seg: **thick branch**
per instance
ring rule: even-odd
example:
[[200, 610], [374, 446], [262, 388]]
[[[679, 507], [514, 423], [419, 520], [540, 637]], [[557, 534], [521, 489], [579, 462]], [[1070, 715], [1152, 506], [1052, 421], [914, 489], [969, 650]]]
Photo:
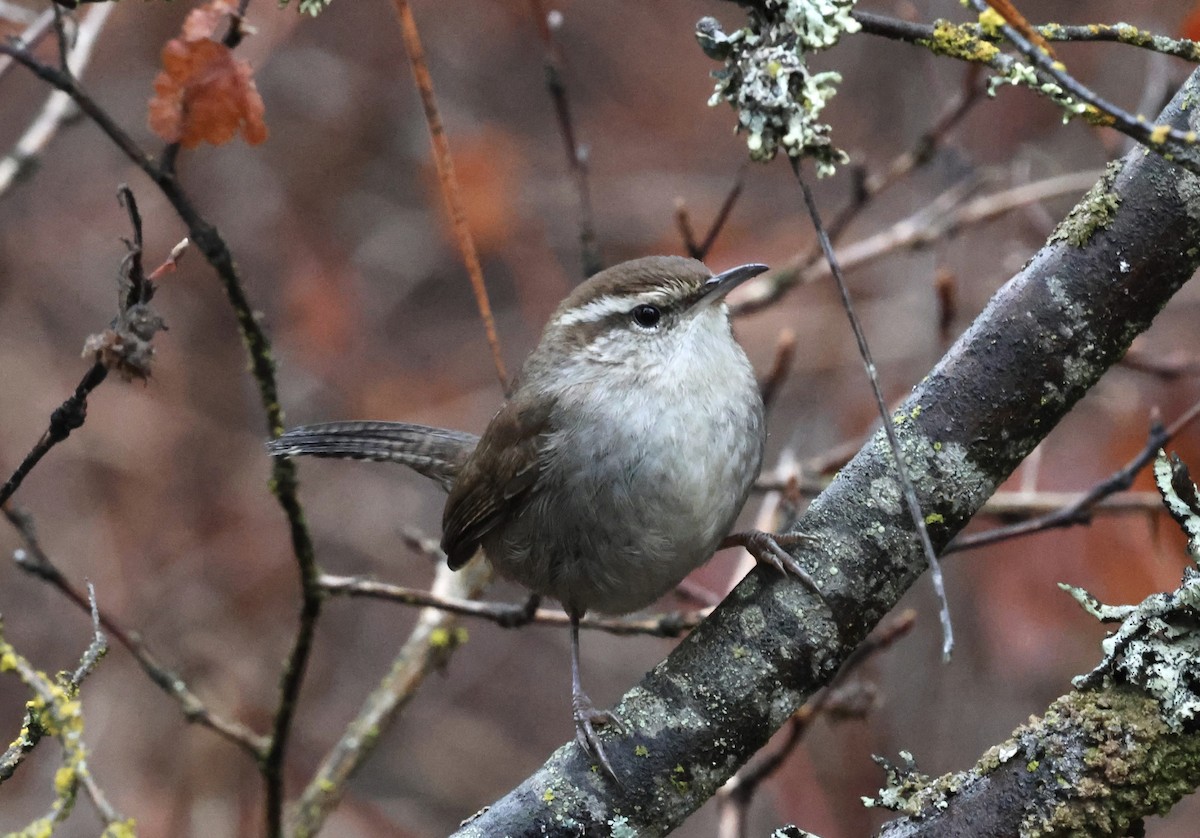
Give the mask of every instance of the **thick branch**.
[[[820, 584], [828, 609], [801, 584], [760, 570], [753, 571], [709, 618], [621, 700], [616, 712], [627, 731], [605, 735], [605, 748], [623, 783], [619, 789], [592, 768], [574, 742], [563, 747], [532, 777], [463, 827], [459, 835], [537, 835], [569, 823], [582, 835], [612, 828], [618, 820], [639, 835], [661, 835], [678, 825], [742, 765], [816, 689], [828, 682], [857, 645], [926, 568], [880, 435], [875, 435], [794, 526], [819, 538], [799, 556]], [[1064, 237], [1055, 236], [997, 296], [895, 415], [897, 428], [935, 544], [943, 548], [1019, 463], [1121, 355], [1198, 266], [1200, 252], [1200, 179], [1138, 149], [1127, 157], [1080, 204]], [[1185, 130], [1200, 127], [1200, 111], [1180, 111], [1180, 101], [1200, 95], [1200, 76], [1194, 74], [1161, 118]]]

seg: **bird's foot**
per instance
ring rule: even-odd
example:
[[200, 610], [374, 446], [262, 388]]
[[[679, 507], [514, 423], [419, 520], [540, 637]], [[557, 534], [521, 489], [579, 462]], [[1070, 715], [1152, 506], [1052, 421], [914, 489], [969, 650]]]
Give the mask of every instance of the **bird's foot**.
[[542, 598], [537, 594], [532, 594], [524, 604], [517, 606], [508, 606], [504, 612], [498, 615], [496, 621], [498, 625], [504, 628], [517, 628], [528, 624], [533, 621]]
[[620, 782], [600, 742], [595, 729], [597, 725], [608, 725], [619, 731], [624, 730], [620, 720], [609, 711], [597, 709], [586, 694], [578, 690], [572, 697], [573, 714], [576, 730], [576, 739], [582, 749], [597, 761], [609, 776], [620, 786]]
[[744, 548], [761, 564], [768, 565], [785, 574], [790, 574], [802, 582], [819, 597], [823, 598], [821, 590], [808, 572], [786, 549], [798, 545], [816, 542], [818, 538], [801, 532], [778, 534], [757, 530], [751, 530], [728, 535], [721, 543], [720, 548], [740, 546]]

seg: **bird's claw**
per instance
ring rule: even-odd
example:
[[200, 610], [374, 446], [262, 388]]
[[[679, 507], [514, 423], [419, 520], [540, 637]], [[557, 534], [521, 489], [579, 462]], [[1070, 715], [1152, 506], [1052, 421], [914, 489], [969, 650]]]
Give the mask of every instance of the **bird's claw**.
[[580, 693], [573, 696], [572, 702], [577, 741], [582, 749], [599, 763], [608, 775], [619, 785], [620, 782], [598, 738], [595, 727], [599, 725], [611, 726], [620, 733], [625, 729], [619, 719], [609, 711], [596, 709], [587, 696]]
[[757, 530], [732, 534], [725, 539], [721, 546], [742, 546], [760, 563], [774, 568], [782, 574], [795, 576], [821, 598], [822, 594], [815, 581], [804, 567], [788, 552], [786, 548], [817, 541], [817, 537], [801, 532], [778, 534]]

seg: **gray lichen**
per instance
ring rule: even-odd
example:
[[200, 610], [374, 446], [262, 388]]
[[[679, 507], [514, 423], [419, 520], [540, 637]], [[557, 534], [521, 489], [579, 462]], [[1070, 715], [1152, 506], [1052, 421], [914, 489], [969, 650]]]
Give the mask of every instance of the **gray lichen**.
[[[1137, 686], [1159, 701], [1162, 718], [1172, 730], [1195, 730], [1200, 724], [1200, 571], [1193, 567], [1187, 567], [1180, 585], [1175, 591], [1152, 595], [1137, 606], [1109, 606], [1101, 603], [1081, 589], [1062, 585], [1088, 612], [1104, 622], [1121, 622], [1120, 627], [1103, 642], [1104, 658], [1093, 671], [1073, 680], [1080, 689], [1112, 684]], [[1160, 450], [1155, 466], [1156, 482], [1166, 504], [1191, 538], [1200, 524], [1200, 503], [1186, 469], [1176, 460], [1172, 464]]]
[[811, 157], [815, 162], [819, 176], [832, 174], [837, 164], [847, 162], [848, 156], [830, 142], [831, 126], [818, 120], [822, 110], [835, 93], [842, 76], [833, 71], [812, 72], [808, 65], [808, 55], [832, 47], [845, 32], [858, 32], [859, 24], [850, 15], [855, 0], [766, 0], [747, 9], [748, 25], [727, 35], [716, 20], [707, 16], [697, 23], [696, 37], [706, 54], [725, 63], [723, 68], [712, 73], [718, 82], [709, 103], [711, 107], [725, 100], [737, 111], [737, 131], [745, 131], [751, 158], [769, 161], [781, 150], [793, 157]]

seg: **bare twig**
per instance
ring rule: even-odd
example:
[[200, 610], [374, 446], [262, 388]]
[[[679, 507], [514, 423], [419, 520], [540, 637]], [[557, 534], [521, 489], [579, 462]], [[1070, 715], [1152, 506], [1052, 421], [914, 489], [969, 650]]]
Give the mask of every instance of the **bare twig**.
[[[967, 116], [981, 97], [982, 89], [977, 80], [978, 69], [971, 66], [965, 75], [960, 93], [935, 122], [918, 140], [912, 148], [896, 156], [881, 174], [863, 174], [859, 177], [850, 202], [835, 215], [827, 229], [831, 241], [838, 242], [854, 219], [876, 198], [916, 169], [928, 163], [953, 129]], [[731, 306], [735, 314], [748, 313], [774, 303], [788, 288], [810, 281], [809, 273], [814, 270], [827, 271], [819, 243], [814, 242], [808, 249], [774, 271], [746, 285], [752, 290], [742, 292], [739, 301]], [[843, 252], [843, 265], [848, 265]]]
[[1135, 349], [1128, 352], [1121, 362], [1123, 366], [1137, 371], [1146, 373], [1167, 381], [1200, 375], [1200, 358], [1190, 354], [1178, 353], [1165, 357], [1152, 357], [1147, 353], [1140, 352]]
[[[129, 631], [102, 610], [97, 609], [95, 614], [104, 630], [130, 652], [153, 683], [177, 701], [186, 719], [214, 731], [259, 760], [266, 751], [267, 741], [238, 722], [227, 720], [211, 711], [189, 688], [179, 675], [162, 665], [134, 632]], [[30, 515], [7, 504], [0, 509], [25, 542], [25, 549], [16, 551], [13, 558], [20, 569], [49, 583], [83, 611], [91, 610], [88, 598], [70, 582], [52, 561], [39, 542]]]
[[696, 238], [689, 211], [685, 200], [681, 197], [677, 197], [675, 201], [675, 218], [685, 250], [691, 258], [699, 258], [696, 254], [700, 252], [700, 248]]
[[[470, 599], [445, 597], [430, 591], [399, 586], [363, 578], [322, 574], [320, 582], [323, 589], [334, 595], [375, 598], [416, 606], [434, 608], [457, 615], [485, 619], [504, 627], [517, 627], [515, 620], [526, 606], [506, 603], [483, 602]], [[581, 627], [619, 635], [649, 635], [663, 637], [678, 637], [695, 627], [712, 609], [708, 607], [690, 611], [650, 615], [642, 618], [585, 616], [580, 623]], [[531, 623], [550, 626], [569, 626], [571, 621], [566, 613], [557, 609], [538, 608], [529, 619], [518, 624]]]
[[[107, 650], [107, 641], [101, 629], [101, 618], [93, 585], [89, 582], [87, 586], [89, 606], [92, 620], [93, 638], [71, 678], [71, 683], [77, 688], [81, 685], [84, 678], [90, 673]], [[125, 821], [124, 816], [110, 803], [89, 769], [79, 773], [80, 782], [104, 823], [108, 825]]]
[[10, 477], [0, 489], [0, 504], [6, 503], [34, 467], [53, 447], [67, 438], [72, 431], [82, 426], [86, 417], [86, 401], [89, 394], [106, 379], [108, 370], [102, 363], [96, 362], [85, 374], [71, 395], [52, 413], [48, 428]]
[[89, 770], [79, 773], [80, 784], [88, 796], [104, 824], [110, 826], [127, 822], [125, 816], [119, 812], [109, 800], [94, 778], [93, 773]]
[[89, 582], [87, 586], [87, 601], [92, 621], [93, 635], [92, 641], [81, 657], [80, 662], [70, 679], [72, 685], [79, 686], [87, 675], [94, 669], [100, 658], [104, 656], [108, 648], [107, 641], [102, 631], [99, 611], [93, 585]]
[[815, 198], [800, 171], [800, 160], [789, 157], [790, 164], [801, 191], [819, 241], [842, 300], [844, 309], [851, 326], [893, 457], [896, 476], [926, 557], [934, 587], [940, 603], [940, 616], [943, 632], [943, 658], [949, 659], [953, 646], [953, 632], [942, 572], [926, 524], [883, 394], [871, 353], [861, 324], [849, 296], [849, 291], [832, 245], [822, 224]]
[[414, 79], [421, 98], [443, 199], [445, 201], [460, 252], [469, 275], [476, 302], [491, 350], [493, 364], [502, 389], [507, 393], [509, 384], [491, 308], [476, 247], [467, 223], [459, 185], [447, 137], [440, 116], [431, 78], [414, 16], [407, 0], [391, 0], [398, 19]]
[[[983, 516], [989, 515], [1011, 520], [1031, 517], [1058, 511], [1065, 507], [1079, 503], [1085, 498], [1085, 493], [1020, 489], [998, 491], [992, 495], [977, 514]], [[1090, 508], [1091, 514], [1143, 514], [1161, 511], [1161, 500], [1155, 492], [1122, 491], [1095, 502]], [[793, 491], [803, 497], [815, 497], [828, 486], [829, 480], [810, 477], [802, 473], [782, 479], [775, 477], [760, 477], [753, 488], [757, 492]]]
[[[1065, 508], [1087, 503], [1089, 492], [1069, 492], [1017, 490], [1013, 491], [998, 491], [987, 501], [978, 514], [982, 516], [989, 515], [1008, 520], [1027, 518], [1060, 511]], [[1161, 498], [1155, 492], [1119, 490], [1115, 493], [1090, 503], [1089, 509], [1092, 514], [1154, 514], [1162, 510]]]
[[1151, 462], [1162, 447], [1200, 415], [1200, 402], [1197, 402], [1166, 429], [1156, 419], [1152, 421], [1148, 441], [1141, 451], [1123, 467], [1068, 504], [1057, 508], [1052, 512], [1011, 525], [956, 538], [943, 550], [944, 554], [980, 547], [1054, 528], [1068, 527], [1088, 522], [1097, 504], [1111, 495], [1129, 488], [1138, 472]]
[[947, 344], [951, 336], [951, 330], [957, 310], [957, 278], [951, 271], [941, 268], [936, 272], [933, 283], [934, 294], [937, 301], [938, 319], [938, 333], [940, 340]]
[[70, 48], [68, 35], [61, 5], [53, 1], [50, 6], [54, 16], [53, 22], [59, 61], [59, 69], [69, 75], [73, 75], [68, 59]]
[[783, 329], [777, 337], [774, 358], [771, 368], [766, 377], [759, 382], [759, 386], [764, 406], [767, 410], [771, 408], [783, 384], [790, 372], [794, 361], [797, 340], [795, 332], [790, 329]]
[[[972, 181], [966, 181], [953, 187], [933, 202], [878, 233], [840, 248], [839, 261], [844, 270], [860, 267], [902, 248], [917, 248], [939, 240], [968, 226], [990, 220], [1020, 207], [1056, 196], [1082, 192], [1091, 186], [1098, 176], [1098, 172], [1078, 172], [1053, 177], [965, 200], [974, 185]], [[804, 257], [746, 283], [730, 306], [736, 315], [760, 310], [774, 302], [793, 286], [806, 284], [828, 276], [830, 272], [827, 262], [819, 262], [801, 270]]]
[[563, 74], [564, 63], [561, 49], [553, 36], [561, 21], [561, 11], [547, 13], [541, 0], [529, 0], [533, 18], [544, 47], [544, 68], [546, 84], [553, 103], [560, 134], [564, 144], [568, 165], [574, 179], [580, 202], [579, 235], [583, 276], [586, 278], [600, 271], [603, 265], [598, 246], [590, 190], [586, 148], [578, 143]]
[[748, 164], [744, 163], [738, 168], [734, 181], [724, 199], [708, 231], [702, 241], [697, 241], [686, 204], [681, 197], [676, 200], [676, 219], [686, 251], [690, 257], [703, 261], [711, 250], [732, 213], [733, 208], [743, 189]]
[[[372, 752], [381, 735], [411, 698], [428, 673], [444, 666], [462, 641], [462, 631], [454, 614], [438, 608], [424, 608], [420, 615], [417, 624], [394, 661], [390, 670], [367, 698], [358, 714], [323, 760], [298, 800], [292, 834], [297, 838], [309, 838], [317, 833], [344, 793], [347, 780]], [[469, 600], [479, 595], [490, 579], [490, 570], [484, 562], [475, 561], [461, 571], [452, 573], [444, 564], [439, 565], [431, 591], [433, 595], [449, 600]]]

